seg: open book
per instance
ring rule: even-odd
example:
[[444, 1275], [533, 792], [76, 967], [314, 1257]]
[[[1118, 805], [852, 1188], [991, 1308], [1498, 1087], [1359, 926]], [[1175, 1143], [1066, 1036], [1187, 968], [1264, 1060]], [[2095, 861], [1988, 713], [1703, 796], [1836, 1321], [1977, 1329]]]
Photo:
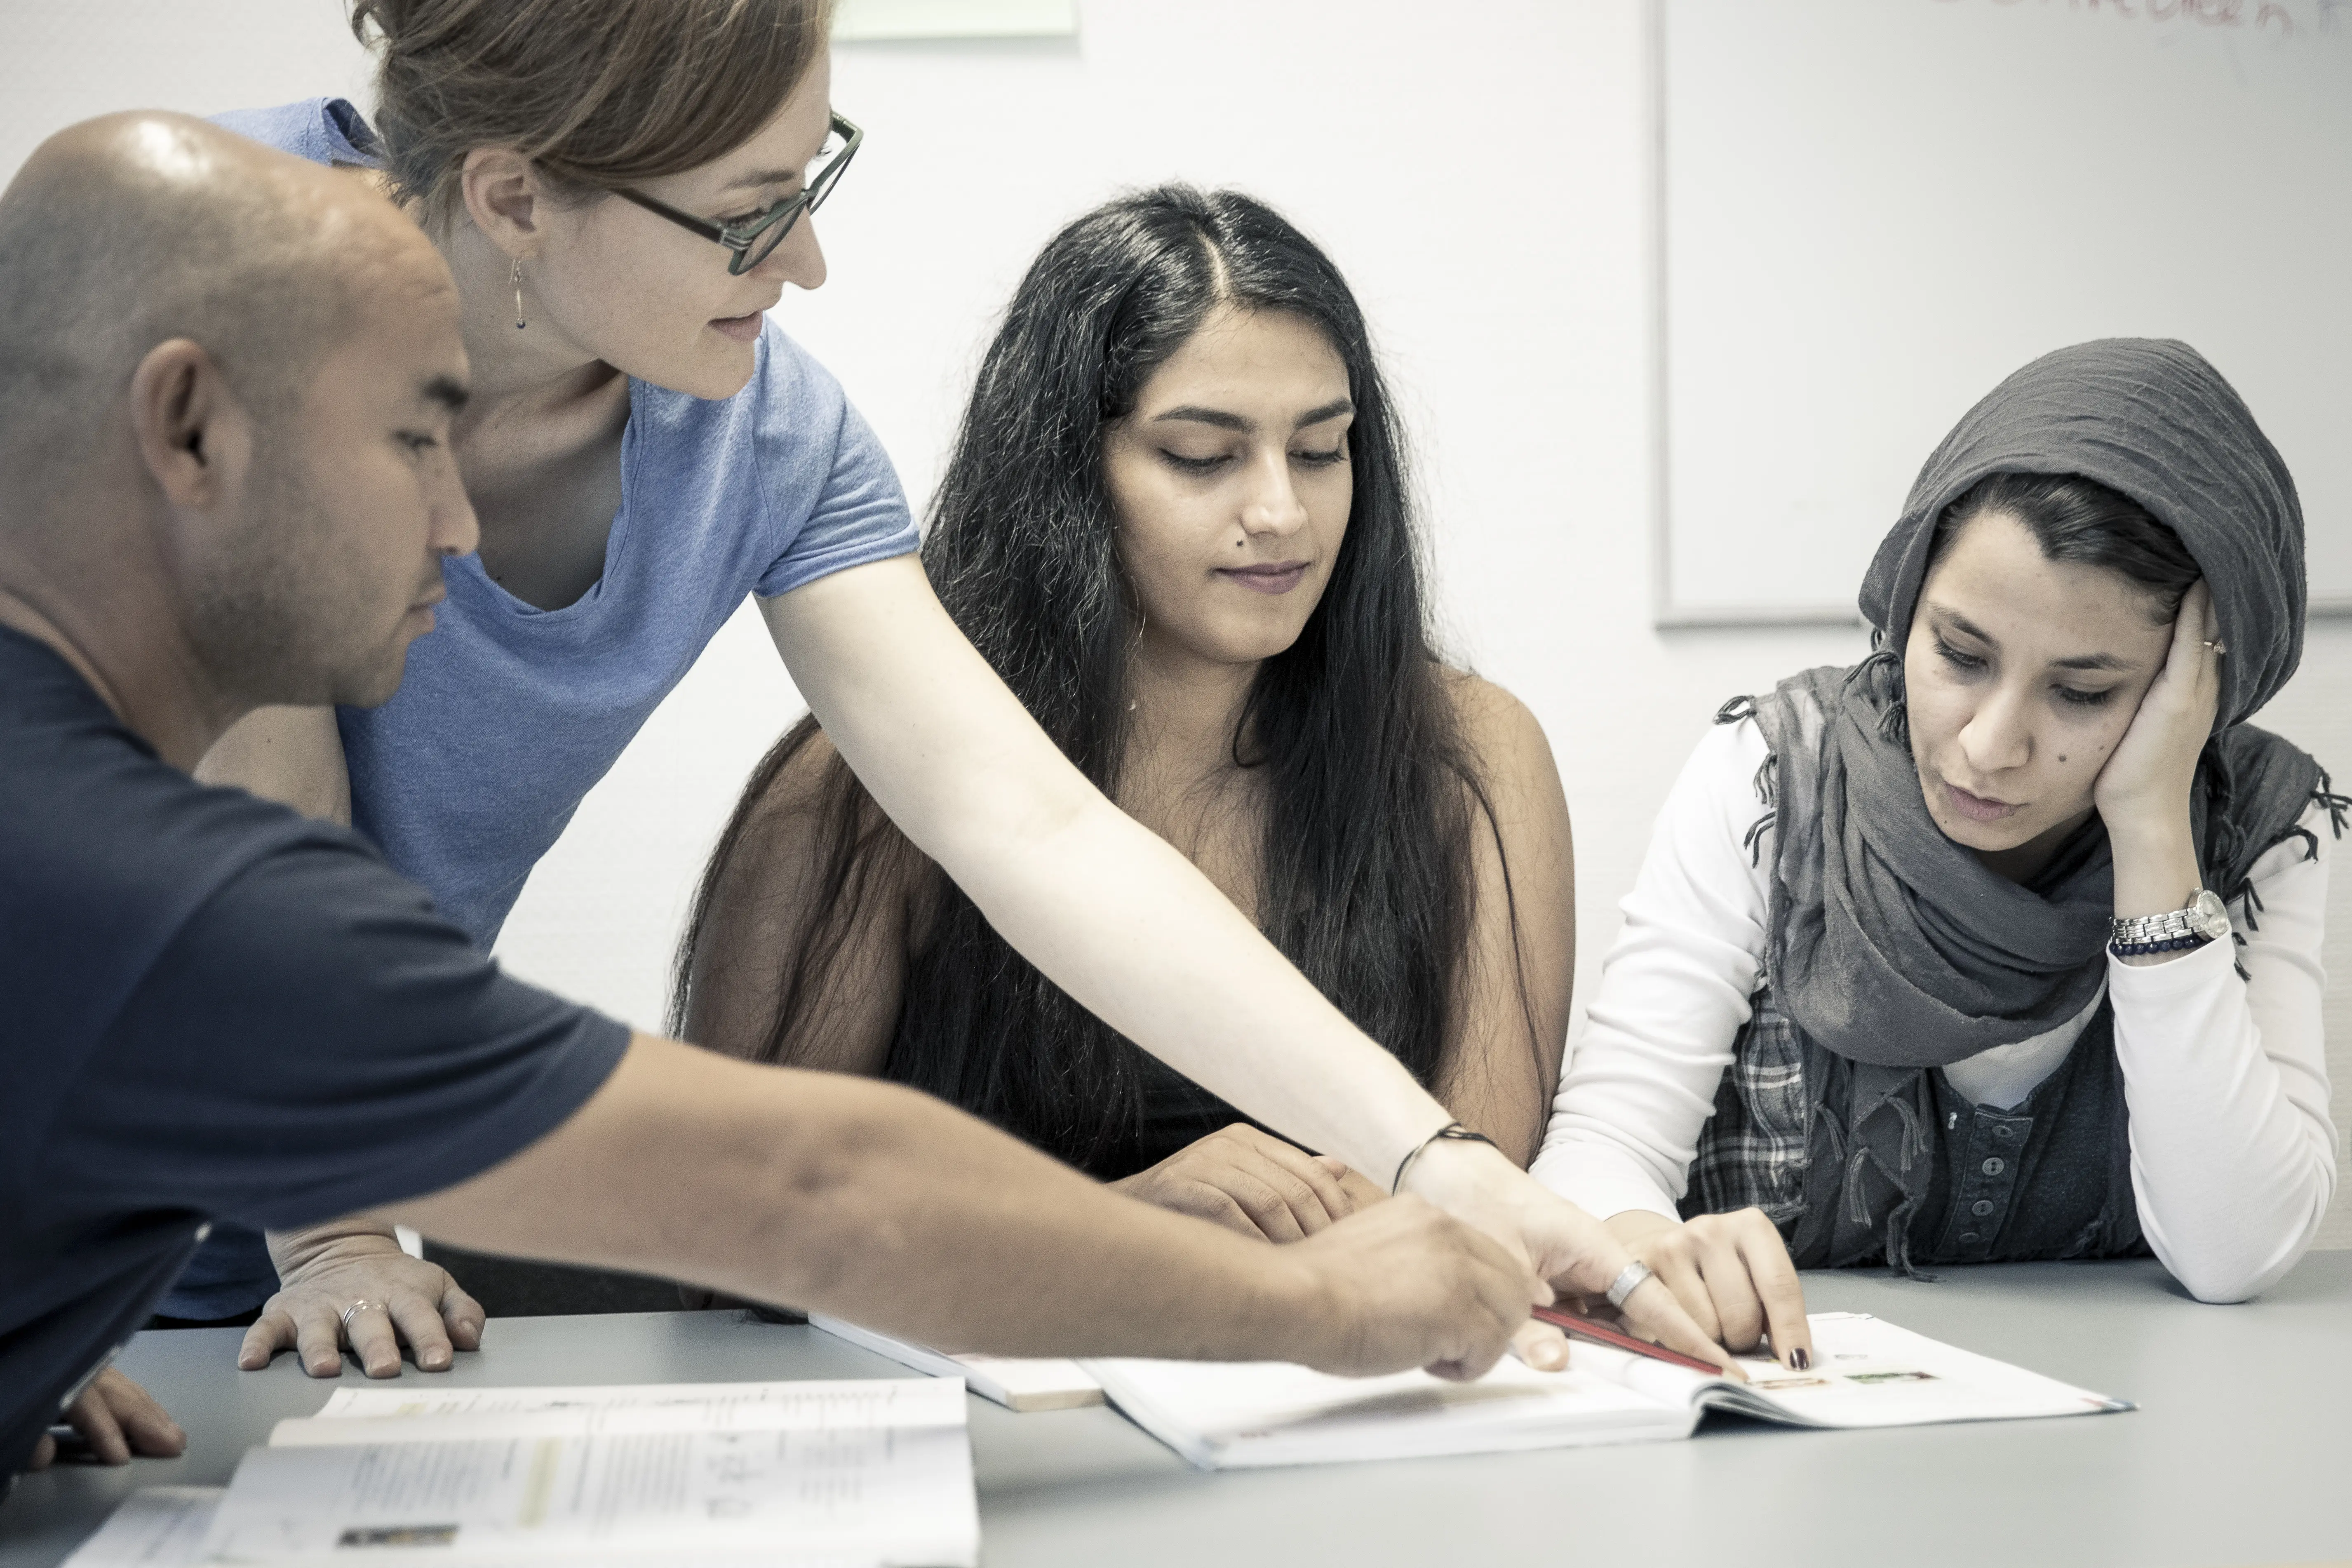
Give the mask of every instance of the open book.
[[1868, 1427], [2085, 1414], [2131, 1409], [2131, 1405], [1920, 1336], [1865, 1314], [1825, 1313], [1811, 1317], [1817, 1361], [1802, 1373], [1766, 1359], [1742, 1360], [1748, 1384], [1581, 1341], [1571, 1342], [1571, 1366], [1562, 1373], [1540, 1373], [1509, 1358], [1475, 1384], [1451, 1383], [1415, 1372], [1362, 1380], [1332, 1376], [1288, 1363], [1204, 1363], [1140, 1359], [1085, 1362], [1122, 1412], [1198, 1467], [1213, 1468], [1410, 1458], [1687, 1437], [1708, 1408], [1814, 1427]]
[[623, 1387], [341, 1389], [316, 1417], [278, 1422], [268, 1447], [249, 1451], [196, 1539], [197, 1498], [124, 1511], [112, 1545], [127, 1548], [133, 1535], [173, 1537], [183, 1555], [116, 1556], [103, 1531], [76, 1563], [351, 1563], [358, 1548], [415, 1548], [437, 1568], [535, 1563], [629, 1566], [691, 1562], [724, 1568], [971, 1568], [978, 1556], [978, 1522], [961, 1384], [948, 1380], [909, 1379]]
[[970, 1353], [951, 1354], [824, 1315], [810, 1313], [810, 1325], [932, 1376], [961, 1377], [971, 1392], [1017, 1412], [1065, 1409], [1104, 1404], [1103, 1386], [1072, 1360], [1009, 1358]]

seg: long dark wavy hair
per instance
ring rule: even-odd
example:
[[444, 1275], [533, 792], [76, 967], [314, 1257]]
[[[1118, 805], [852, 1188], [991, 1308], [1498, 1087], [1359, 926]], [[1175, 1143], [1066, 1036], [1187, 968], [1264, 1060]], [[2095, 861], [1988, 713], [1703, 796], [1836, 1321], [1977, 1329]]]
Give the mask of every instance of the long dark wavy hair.
[[[1318, 327], [1345, 363], [1356, 416], [1349, 440], [1354, 495], [1344, 542], [1321, 600], [1295, 645], [1262, 663], [1230, 740], [1234, 766], [1264, 772], [1259, 920], [1266, 936], [1350, 1018], [1428, 1085], [1444, 1065], [1464, 989], [1474, 910], [1473, 827], [1501, 839], [1432, 644], [1400, 436], [1358, 303], [1328, 258], [1278, 214], [1246, 195], [1171, 185], [1110, 202], [1064, 228], [1028, 269], [985, 360], [929, 519], [922, 561], [947, 611], [1056, 744], [1096, 785], [1115, 799], [1128, 733], [1129, 661], [1139, 623], [1103, 468], [1105, 430], [1134, 410], [1142, 384], [1221, 307], [1286, 312]], [[885, 1075], [950, 1100], [1081, 1168], [1115, 1163], [1141, 1113], [1142, 1055], [1015, 953], [947, 877], [898, 833], [835, 753], [811, 796], [820, 815], [808, 925], [774, 955], [782, 975], [776, 1015], [747, 1055], [790, 1064], [804, 1052], [851, 942], [883, 896], [901, 892], [908, 963]], [[707, 868], [677, 964], [671, 1027], [683, 1030], [696, 955], [720, 874], [770, 793], [819, 731], [808, 718], [786, 733], [754, 772]]]

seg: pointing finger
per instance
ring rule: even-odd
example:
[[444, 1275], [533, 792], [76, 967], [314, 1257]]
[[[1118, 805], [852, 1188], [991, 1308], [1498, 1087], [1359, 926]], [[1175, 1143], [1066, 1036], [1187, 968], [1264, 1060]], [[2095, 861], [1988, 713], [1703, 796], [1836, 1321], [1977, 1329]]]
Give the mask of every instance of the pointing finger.
[[1622, 1310], [1628, 1322], [1655, 1342], [1716, 1366], [1737, 1382], [1748, 1380], [1729, 1353], [1701, 1331], [1663, 1281], [1654, 1276], [1643, 1281], [1627, 1298]]

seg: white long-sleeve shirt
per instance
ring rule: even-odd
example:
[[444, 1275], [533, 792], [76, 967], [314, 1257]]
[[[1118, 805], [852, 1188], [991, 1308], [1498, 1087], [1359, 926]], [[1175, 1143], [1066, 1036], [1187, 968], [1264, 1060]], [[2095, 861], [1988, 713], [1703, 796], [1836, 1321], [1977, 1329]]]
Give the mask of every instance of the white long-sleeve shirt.
[[[2106, 983], [2129, 1114], [2132, 1176], [2141, 1227], [2157, 1257], [2200, 1300], [2241, 1300], [2274, 1284], [2304, 1254], [2327, 1209], [2336, 1175], [2322, 1020], [2322, 938], [2332, 829], [2317, 805], [2302, 820], [2320, 846], [2315, 858], [2298, 837], [2270, 848], [2252, 867], [2256, 926], [2232, 906], [2245, 945], [2218, 941], [2158, 965], [2129, 966], [2109, 957]], [[1762, 972], [1774, 837], [1768, 827], [1753, 858], [1743, 839], [1764, 811], [1753, 784], [1768, 747], [1752, 719], [1708, 732], [1669, 795], [1561, 1083], [1534, 1174], [1552, 1189], [1601, 1217], [1633, 1209], [1675, 1217], [1700, 1136]], [[2059, 1067], [2096, 1009], [2096, 1000], [2081, 1015], [2042, 1037], [1985, 1052], [1943, 1069], [1953, 1087], [1980, 1105], [2012, 1108]]]

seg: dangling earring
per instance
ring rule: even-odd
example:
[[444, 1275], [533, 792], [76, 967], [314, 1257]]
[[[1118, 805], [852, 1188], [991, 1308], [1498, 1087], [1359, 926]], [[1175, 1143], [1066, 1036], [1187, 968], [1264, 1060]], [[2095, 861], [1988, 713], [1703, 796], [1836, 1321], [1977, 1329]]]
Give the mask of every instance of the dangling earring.
[[521, 261], [518, 257], [513, 263], [510, 278], [515, 296], [515, 328], [522, 331], [526, 325], [523, 310], [521, 281]]

